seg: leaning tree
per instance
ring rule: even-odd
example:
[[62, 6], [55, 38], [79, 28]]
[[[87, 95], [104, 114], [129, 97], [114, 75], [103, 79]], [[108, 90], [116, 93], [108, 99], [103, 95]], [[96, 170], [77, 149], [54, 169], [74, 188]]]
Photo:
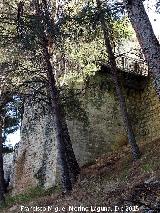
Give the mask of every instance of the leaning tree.
[[129, 18], [134, 29], [136, 33], [136, 35], [142, 50], [146, 61], [148, 63], [149, 71], [152, 75], [155, 88], [160, 99], [160, 45], [155, 35], [150, 21], [143, 4], [143, 0], [135, 0], [133, 1], [123, 0], [123, 2], [125, 6], [128, 13]]
[[[18, 11], [19, 11], [18, 15], [17, 26], [18, 34], [20, 39], [23, 44], [27, 44], [27, 38], [32, 35], [32, 39], [37, 45], [41, 53], [42, 61], [42, 65], [44, 69], [48, 84], [46, 89], [47, 89], [50, 99], [50, 107], [51, 111], [54, 121], [54, 125], [55, 129], [57, 146], [58, 148], [59, 164], [61, 175], [61, 179], [64, 192], [68, 192], [68, 191], [72, 190], [72, 185], [76, 180], [79, 173], [80, 169], [74, 154], [64, 114], [62, 107], [58, 89], [55, 77], [55, 68], [51, 61], [51, 48], [54, 53], [54, 46], [56, 48], [59, 29], [59, 25], [55, 23], [50, 10], [51, 6], [48, 1], [43, 1], [45, 0], [40, 1], [36, 0], [32, 6], [34, 7], [34, 11], [30, 14], [26, 18], [23, 12], [24, 10], [24, 5], [21, 1], [18, 7]], [[34, 53], [36, 50], [34, 47]]]

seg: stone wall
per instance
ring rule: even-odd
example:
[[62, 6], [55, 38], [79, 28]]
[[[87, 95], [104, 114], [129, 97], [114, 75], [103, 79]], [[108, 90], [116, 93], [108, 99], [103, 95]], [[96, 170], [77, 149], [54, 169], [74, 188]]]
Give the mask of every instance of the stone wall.
[[[100, 155], [112, 150], [113, 145], [126, 136], [117, 99], [115, 95], [114, 89], [110, 88], [109, 83], [105, 83], [102, 88], [102, 81], [100, 80], [100, 84], [92, 85], [90, 90], [88, 89], [78, 97], [81, 101], [81, 108], [85, 109], [87, 116], [87, 120], [70, 118], [67, 119], [68, 126], [76, 157], [81, 166], [94, 160]], [[14, 165], [14, 170], [12, 179], [13, 193], [18, 193], [23, 191], [30, 187], [34, 187], [38, 185], [41, 185], [47, 188], [55, 185], [57, 164], [57, 151], [55, 141], [53, 123], [49, 112], [41, 114], [37, 104], [37, 106], [29, 104], [25, 108], [24, 116], [21, 133], [22, 133], [22, 138], [16, 153]], [[138, 143], [141, 141], [150, 141], [160, 137], [160, 102], [149, 80], [144, 90], [138, 91], [131, 89], [125, 89], [124, 91], [127, 102], [127, 104], [133, 124], [136, 137]], [[79, 113], [76, 108], [75, 108], [75, 114]]]

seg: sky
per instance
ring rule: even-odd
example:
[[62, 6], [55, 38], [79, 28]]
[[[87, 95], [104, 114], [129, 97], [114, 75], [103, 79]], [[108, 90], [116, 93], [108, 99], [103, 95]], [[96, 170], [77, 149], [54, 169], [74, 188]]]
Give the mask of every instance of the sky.
[[[155, 11], [155, 6], [156, 0], [146, 0], [144, 3], [146, 10], [147, 13], [151, 22], [153, 29], [156, 35], [159, 39], [160, 42], [160, 14], [157, 14]], [[8, 144], [12, 144], [13, 147], [17, 142], [21, 141], [20, 140], [20, 130], [17, 130], [14, 134], [10, 134], [7, 139], [6, 145]]]
[[11, 144], [13, 146], [20, 141], [20, 130], [17, 130], [15, 133], [8, 135], [7, 140], [5, 144], [7, 145]]
[[154, 31], [157, 37], [159, 37], [159, 42], [160, 40], [160, 14], [156, 13], [155, 11], [156, 7], [155, 9], [156, 0], [146, 0], [144, 3], [145, 8], [150, 20]]

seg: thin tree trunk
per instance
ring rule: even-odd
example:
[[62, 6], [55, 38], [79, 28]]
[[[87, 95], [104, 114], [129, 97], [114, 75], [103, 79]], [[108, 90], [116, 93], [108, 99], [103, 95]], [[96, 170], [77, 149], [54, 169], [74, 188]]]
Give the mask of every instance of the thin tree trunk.
[[133, 0], [128, 3], [129, 1], [127, 0], [123, 0], [124, 3], [128, 13], [129, 18], [134, 29], [136, 33], [137, 38], [142, 49], [146, 62], [148, 63], [149, 69], [153, 77], [154, 85], [156, 90], [159, 97], [160, 99], [160, 45], [155, 35], [151, 24], [147, 14], [144, 7], [143, 2], [142, 0]]
[[4, 177], [3, 162], [3, 144], [2, 129], [2, 119], [0, 115], [0, 205], [4, 203], [5, 199], [4, 197], [5, 189], [5, 182]]
[[97, 0], [97, 5], [99, 12], [100, 19], [102, 30], [104, 35], [105, 45], [107, 50], [109, 61], [111, 66], [112, 74], [112, 78], [115, 85], [116, 92], [118, 97], [120, 106], [121, 112], [123, 118], [124, 126], [126, 130], [128, 137], [128, 141], [131, 147], [131, 150], [134, 161], [135, 160], [139, 158], [141, 154], [140, 153], [139, 148], [136, 142], [135, 136], [133, 130], [129, 117], [125, 100], [125, 98], [122, 91], [121, 85], [118, 78], [116, 61], [115, 58], [112, 48], [109, 35], [108, 26], [106, 25], [104, 13], [103, 14], [100, 0]]

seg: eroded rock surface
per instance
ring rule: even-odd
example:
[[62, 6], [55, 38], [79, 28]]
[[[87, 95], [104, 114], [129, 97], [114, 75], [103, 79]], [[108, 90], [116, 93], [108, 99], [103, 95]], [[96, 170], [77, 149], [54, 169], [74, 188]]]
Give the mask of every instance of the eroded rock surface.
[[[55, 139], [54, 126], [51, 114], [47, 108], [31, 102], [25, 105], [21, 133], [22, 139], [16, 152], [14, 160], [12, 184], [13, 188], [13, 193], [19, 193], [31, 187], [42, 186], [48, 188], [54, 186], [56, 182], [57, 172], [57, 151]], [[81, 115], [74, 107], [72, 119], [68, 118], [67, 122], [70, 135], [76, 157], [81, 167], [82, 166], [93, 161], [98, 157], [114, 149], [114, 144], [119, 144], [124, 141], [126, 137], [119, 105], [113, 91], [106, 90], [102, 92], [100, 88], [95, 87], [94, 91], [92, 90], [93, 95], [89, 92], [84, 96], [79, 97], [88, 117], [87, 123], [82, 119], [74, 118], [74, 113]], [[160, 103], [155, 91], [149, 81], [144, 90], [145, 91], [138, 92], [132, 89], [129, 94], [126, 93], [126, 100], [130, 117], [131, 118], [137, 142], [142, 142], [147, 143], [160, 137]]]
[[[22, 137], [20, 142], [15, 150], [14, 160], [13, 165], [12, 186], [13, 190], [13, 194], [19, 193], [29, 188], [33, 188], [37, 186], [44, 186], [46, 189], [55, 185], [56, 174], [57, 160], [57, 150], [55, 142], [55, 137], [53, 123], [52, 119], [48, 115], [44, 115], [44, 112], [36, 106], [32, 106], [31, 103], [25, 107], [25, 109], [21, 132], [22, 133]], [[35, 117], [36, 113], [41, 113], [39, 117]]]
[[13, 153], [6, 153], [8, 154], [4, 154], [3, 159], [3, 163], [4, 173], [4, 177], [7, 185], [8, 185], [10, 181], [12, 168], [13, 164]]

